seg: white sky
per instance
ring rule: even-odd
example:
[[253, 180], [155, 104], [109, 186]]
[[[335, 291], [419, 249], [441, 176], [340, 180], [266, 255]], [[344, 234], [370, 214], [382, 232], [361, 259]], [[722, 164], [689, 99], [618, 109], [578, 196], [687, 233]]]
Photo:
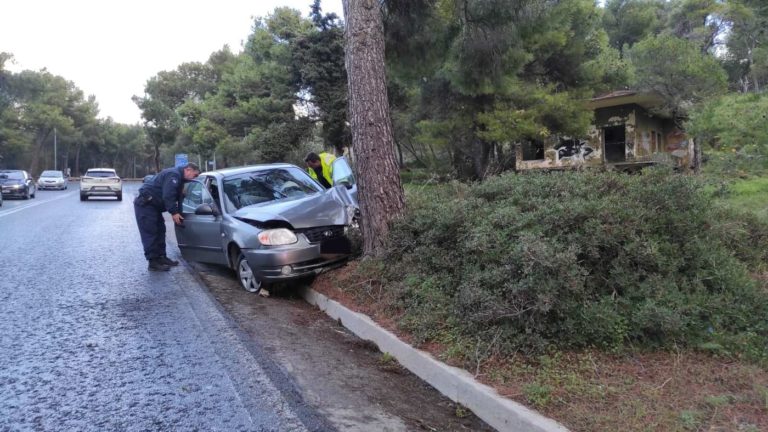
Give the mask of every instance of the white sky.
[[[95, 94], [100, 110], [100, 118], [112, 117], [116, 122], [133, 124], [141, 121], [140, 112], [130, 97], [142, 94], [146, 81], [161, 71], [174, 69], [182, 63], [196, 61], [205, 62], [211, 54], [228, 44], [233, 52], [241, 52], [241, 44], [251, 32], [254, 17], [264, 17], [280, 6], [290, 6], [308, 17], [311, 0], [221, 0], [217, 1], [185, 0], [10, 0], [3, 3], [0, 19], [0, 52], [13, 53], [15, 64], [6, 64], [6, 68], [12, 71], [45, 69], [72, 82], [87, 95]], [[321, 5], [324, 13], [333, 12], [343, 18], [342, 0], [322, 0]]]

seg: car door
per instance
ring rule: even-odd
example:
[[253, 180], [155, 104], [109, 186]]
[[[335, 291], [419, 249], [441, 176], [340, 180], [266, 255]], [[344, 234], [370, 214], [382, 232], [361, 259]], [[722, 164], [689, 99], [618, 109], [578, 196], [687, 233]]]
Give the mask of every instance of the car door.
[[343, 185], [348, 189], [349, 193], [357, 204], [357, 187], [355, 178], [351, 167], [345, 157], [338, 157], [332, 164], [332, 175], [333, 185]]
[[201, 181], [191, 181], [186, 184], [181, 208], [181, 212], [184, 219], [182, 226], [175, 225], [175, 232], [179, 248], [185, 260], [209, 263], [226, 265], [227, 261], [223, 247], [221, 227], [222, 218], [220, 210], [205, 186], [206, 178]]

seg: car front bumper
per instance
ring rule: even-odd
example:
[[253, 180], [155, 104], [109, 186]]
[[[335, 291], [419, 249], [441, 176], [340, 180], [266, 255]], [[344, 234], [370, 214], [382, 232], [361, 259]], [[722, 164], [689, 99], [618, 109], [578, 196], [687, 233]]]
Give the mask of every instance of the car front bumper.
[[[350, 258], [350, 253], [326, 253], [320, 243], [311, 244], [305, 243], [301, 246], [286, 248], [256, 249], [248, 249], [242, 251], [254, 272], [265, 282], [271, 283], [290, 280], [316, 274], [344, 264]], [[343, 241], [349, 241], [345, 237]]]
[[64, 183], [38, 183], [37, 188], [42, 190], [43, 189], [57, 189], [57, 190], [66, 188]]
[[27, 188], [24, 187], [20, 188], [14, 188], [2, 187], [2, 192], [1, 192], [4, 197], [26, 197], [27, 193]]

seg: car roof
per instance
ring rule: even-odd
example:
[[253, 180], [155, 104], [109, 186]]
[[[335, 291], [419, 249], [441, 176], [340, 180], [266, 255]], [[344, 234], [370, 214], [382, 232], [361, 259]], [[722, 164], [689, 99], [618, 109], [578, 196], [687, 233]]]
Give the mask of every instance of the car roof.
[[224, 177], [261, 170], [273, 168], [299, 168], [295, 165], [286, 163], [275, 163], [271, 164], [260, 164], [245, 166], [228, 168], [212, 171], [203, 172], [201, 175], [216, 175]]
[[115, 171], [115, 169], [111, 168], [90, 168], [86, 170], [89, 171]]

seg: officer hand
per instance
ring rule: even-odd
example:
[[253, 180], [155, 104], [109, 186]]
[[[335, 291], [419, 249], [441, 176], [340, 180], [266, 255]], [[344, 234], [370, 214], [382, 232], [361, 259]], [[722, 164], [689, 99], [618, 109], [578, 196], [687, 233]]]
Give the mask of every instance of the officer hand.
[[181, 225], [184, 219], [182, 215], [177, 213], [172, 215], [172, 218], [175, 224], [180, 225]]

